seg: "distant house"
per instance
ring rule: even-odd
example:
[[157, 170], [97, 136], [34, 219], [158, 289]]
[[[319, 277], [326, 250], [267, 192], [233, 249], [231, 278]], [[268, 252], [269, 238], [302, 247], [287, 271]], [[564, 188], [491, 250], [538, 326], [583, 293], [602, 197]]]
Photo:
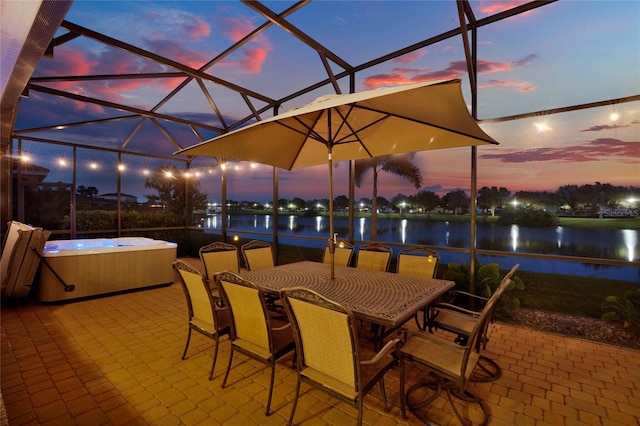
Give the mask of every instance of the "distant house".
[[[122, 193], [120, 195], [121, 202], [126, 203], [137, 203], [137, 197], [135, 196], [130, 195]], [[110, 200], [117, 201], [117, 198], [118, 194], [116, 193], [107, 193], [99, 196], [99, 198], [101, 198], [105, 200]]]
[[47, 176], [50, 170], [46, 168], [27, 162], [23, 162], [16, 158], [12, 158], [12, 173], [13, 183], [17, 189], [18, 179], [19, 175], [19, 183], [28, 185], [37, 184], [43, 181]]

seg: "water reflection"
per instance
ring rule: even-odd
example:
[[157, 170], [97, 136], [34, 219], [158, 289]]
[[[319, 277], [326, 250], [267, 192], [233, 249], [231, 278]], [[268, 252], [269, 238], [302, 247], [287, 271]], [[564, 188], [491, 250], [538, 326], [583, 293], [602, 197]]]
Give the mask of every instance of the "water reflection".
[[638, 232], [636, 231], [626, 229], [622, 231], [625, 245], [627, 250], [627, 260], [632, 261], [636, 258], [636, 254], [635, 250], [638, 245]]
[[446, 227], [445, 236], [445, 243], [448, 247], [449, 243], [449, 239], [450, 233], [448, 228], [449, 222], [447, 221], [444, 223]]
[[205, 223], [207, 228], [216, 228], [219, 226], [218, 223], [218, 215], [215, 215], [211, 216], [207, 216]]
[[365, 231], [366, 227], [365, 226], [366, 222], [366, 218], [360, 218], [359, 220], [360, 240], [364, 240]]
[[[631, 261], [638, 261], [639, 245], [639, 230], [587, 229], [568, 227], [534, 228], [513, 225], [504, 226], [496, 224], [478, 223], [476, 230], [476, 247], [480, 249], [542, 254], [574, 256]], [[383, 242], [466, 248], [470, 247], [469, 223], [460, 222], [439, 222], [423, 220], [379, 218], [377, 232], [379, 241]], [[280, 216], [278, 227], [284, 236], [291, 234], [324, 238], [328, 237], [328, 217]], [[230, 215], [228, 228], [235, 231], [250, 230], [268, 233], [274, 225], [271, 215]], [[359, 240], [369, 240], [369, 218], [357, 218], [355, 224], [354, 239]], [[336, 217], [334, 221], [335, 232], [342, 238], [348, 237], [349, 222], [347, 217]], [[206, 227], [216, 229], [221, 227], [221, 215], [213, 215], [206, 218]]]
[[402, 219], [401, 222], [401, 228], [400, 226], [401, 232], [400, 230], [401, 236], [401, 240], [402, 244], [406, 244], [406, 239], [407, 223], [407, 219]]
[[519, 228], [518, 225], [513, 224], [515, 225], [512, 225], [510, 230], [511, 240], [511, 245], [512, 251], [516, 252], [518, 247], [519, 232]]

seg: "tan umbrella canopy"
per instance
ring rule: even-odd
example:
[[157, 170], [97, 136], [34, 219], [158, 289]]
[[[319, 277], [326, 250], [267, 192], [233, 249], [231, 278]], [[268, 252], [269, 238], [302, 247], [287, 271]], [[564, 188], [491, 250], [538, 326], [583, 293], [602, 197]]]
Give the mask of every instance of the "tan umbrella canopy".
[[[460, 78], [443, 81], [384, 88], [350, 94], [324, 96], [307, 105], [289, 111], [181, 150], [175, 153], [193, 156], [207, 156], [266, 164], [289, 170], [328, 163], [329, 171], [330, 246], [332, 254], [334, 241], [333, 215], [332, 162], [351, 160], [401, 153], [497, 143], [480, 128], [469, 112], [462, 95]], [[333, 261], [330, 278], [334, 278]]]

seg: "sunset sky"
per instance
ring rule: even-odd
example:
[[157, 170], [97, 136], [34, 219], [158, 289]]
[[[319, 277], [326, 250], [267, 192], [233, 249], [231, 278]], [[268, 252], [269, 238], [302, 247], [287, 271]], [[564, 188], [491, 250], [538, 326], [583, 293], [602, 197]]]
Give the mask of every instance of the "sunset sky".
[[[483, 120], [630, 96], [640, 95], [640, 1], [573, 1], [562, 1], [478, 29], [478, 119]], [[638, 101], [508, 122], [479, 124], [501, 145], [478, 148], [478, 186], [502, 186], [511, 190], [556, 190], [560, 185], [604, 183], [640, 187], [640, 103]], [[123, 41], [140, 45], [148, 50], [197, 69], [264, 22], [263, 18], [239, 2], [207, 1], [75, 1], [65, 19]], [[458, 20], [455, 1], [320, 1], [310, 3], [286, 19], [354, 67], [456, 27]], [[275, 25], [209, 69], [210, 74], [277, 100], [327, 77], [317, 53]], [[471, 102], [461, 37], [455, 37], [358, 73], [356, 91], [417, 82], [462, 77], [465, 100]], [[42, 58], [33, 77], [172, 71], [158, 65], [83, 37], [56, 47], [54, 59]], [[128, 105], [149, 108], [161, 101], [183, 79], [167, 78], [160, 83], [142, 79], [40, 83], [45, 86]], [[34, 93], [20, 103], [16, 130], [123, 115], [121, 111], [57, 98], [41, 93]], [[423, 188], [442, 195], [457, 188], [469, 190], [471, 152], [466, 148], [417, 153], [414, 160], [423, 173]], [[112, 148], [121, 146], [138, 122], [126, 119], [120, 123], [35, 132], [31, 136]], [[273, 168], [239, 162], [229, 170], [228, 199], [270, 202]], [[78, 185], [99, 187], [100, 193], [115, 192], [115, 154], [78, 150]], [[321, 166], [292, 172], [280, 171], [280, 198], [325, 198], [327, 194], [327, 169]], [[177, 112], [186, 117], [208, 116], [213, 126], [219, 123], [196, 83], [159, 108], [158, 112]], [[70, 157], [70, 148], [24, 142], [23, 148], [33, 157], [33, 163], [51, 169], [47, 182], [70, 181], [69, 169], [57, 163], [58, 157]], [[170, 156], [178, 149], [152, 125], [143, 128], [127, 145], [127, 150]], [[125, 155], [122, 192], [145, 198], [143, 170], [165, 162]], [[247, 116], [251, 112], [239, 96], [213, 85], [208, 86], [228, 124]], [[211, 158], [200, 158], [194, 162], [203, 189], [212, 201], [219, 201], [219, 171]], [[417, 189], [394, 176], [381, 175], [379, 195], [390, 198], [399, 193], [412, 196]], [[480, 19], [523, 2], [471, 1], [476, 18]], [[201, 142], [192, 131], [170, 126], [166, 127], [182, 148]], [[334, 171], [334, 195], [347, 194], [347, 164], [338, 164]], [[281, 113], [332, 91], [328, 86], [283, 104]], [[293, 2], [273, 1], [263, 3], [278, 14]], [[102, 163], [99, 170], [81, 168], [82, 161]], [[370, 197], [370, 185], [364, 184], [355, 195]], [[344, 94], [348, 92], [347, 81], [339, 81]], [[342, 69], [332, 62], [331, 67], [338, 73]]]

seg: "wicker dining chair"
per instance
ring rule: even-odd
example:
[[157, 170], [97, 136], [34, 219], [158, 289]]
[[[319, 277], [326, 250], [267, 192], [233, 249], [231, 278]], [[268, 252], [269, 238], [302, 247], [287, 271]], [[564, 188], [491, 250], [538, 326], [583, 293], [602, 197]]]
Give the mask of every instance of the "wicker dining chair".
[[[502, 279], [496, 291], [488, 298], [458, 290], [451, 291], [452, 299], [448, 302], [438, 302], [430, 306], [427, 325], [430, 332], [434, 329], [442, 329], [457, 335], [456, 341], [465, 344], [471, 331], [475, 325], [481, 312], [490, 300], [498, 298], [506, 289], [511, 283], [513, 277], [520, 265], [516, 264], [511, 269]], [[452, 303], [457, 299], [462, 297], [478, 301], [482, 308], [479, 310], [473, 310], [459, 304]], [[488, 340], [485, 329], [482, 338], [477, 342], [485, 347]], [[490, 314], [490, 322], [494, 314], [496, 306], [498, 306], [496, 302]]]
[[238, 273], [240, 271], [239, 252], [238, 248], [235, 245], [218, 241], [204, 246], [199, 249], [199, 256], [203, 265], [205, 276], [210, 283], [213, 283], [213, 275], [217, 272], [225, 271], [226, 270]]
[[[354, 250], [354, 245], [344, 241], [340, 241], [335, 245], [334, 258], [334, 265], [338, 266], [349, 267], [353, 254]], [[331, 262], [331, 256], [328, 244], [325, 248], [323, 258], [323, 263], [328, 264]]]
[[236, 351], [269, 366], [271, 371], [265, 414], [269, 416], [274, 383], [276, 361], [294, 350], [295, 346], [290, 323], [278, 321], [270, 317], [263, 290], [255, 284], [232, 272], [221, 272], [213, 275], [225, 304], [231, 311], [230, 331], [231, 349], [226, 372], [223, 380], [222, 387], [226, 386], [234, 355]]
[[398, 253], [397, 264], [397, 273], [407, 275], [421, 277], [431, 278], [435, 277], [440, 261], [440, 254], [432, 250], [421, 247], [413, 247], [411, 248], [403, 249]]
[[183, 261], [177, 259], [173, 266], [186, 298], [188, 309], [189, 318], [187, 339], [182, 359], [186, 359], [187, 352], [189, 347], [192, 331], [195, 331], [215, 341], [215, 347], [212, 364], [208, 380], [212, 380], [219, 350], [219, 342], [220, 336], [228, 335], [230, 331], [229, 311], [225, 308], [221, 308], [217, 305], [204, 277], [200, 271]]
[[[456, 335], [454, 342], [462, 345], [466, 345], [474, 328], [486, 306], [493, 300], [492, 307], [479, 337], [476, 341], [476, 351], [480, 352], [481, 347], [485, 350], [489, 337], [490, 326], [501, 295], [510, 285], [515, 273], [519, 267], [517, 263], [503, 278], [491, 297], [487, 298], [458, 290], [452, 290], [453, 299], [448, 302], [439, 302], [430, 306], [427, 313], [427, 327], [431, 333], [434, 329], [441, 329]], [[473, 381], [493, 381], [500, 377], [501, 369], [494, 361], [482, 355], [478, 370], [474, 376]], [[462, 297], [467, 301], [475, 299], [482, 308], [478, 310], [472, 310], [465, 306], [453, 303]]]
[[364, 396], [379, 382], [386, 412], [387, 407], [384, 376], [396, 363], [393, 356], [400, 339], [392, 339], [377, 353], [367, 350], [360, 346], [353, 314], [348, 308], [309, 289], [298, 287], [281, 290], [281, 296], [293, 329], [298, 360], [296, 364], [298, 373], [294, 400], [288, 424], [292, 425], [299, 397], [301, 384], [303, 382], [340, 400], [358, 408], [358, 425], [362, 425]]
[[356, 268], [360, 268], [369, 270], [387, 272], [393, 252], [391, 248], [382, 244], [376, 243], [371, 243], [371, 244], [360, 246], [357, 253], [356, 264]]
[[[455, 414], [462, 424], [470, 424], [469, 420], [464, 418], [463, 414], [472, 412], [470, 405], [478, 407], [483, 418], [478, 422], [483, 426], [489, 421], [489, 414], [482, 399], [472, 394], [468, 389], [468, 385], [472, 378], [481, 358], [477, 348], [496, 304], [506, 287], [501, 285], [487, 303], [479, 315], [464, 345], [459, 345], [435, 335], [421, 331], [405, 330], [402, 344], [398, 352], [400, 367], [400, 380], [401, 414], [406, 419], [406, 405], [421, 420], [425, 423], [431, 423], [419, 409], [433, 402], [444, 391]], [[415, 383], [405, 394], [407, 361], [415, 363], [426, 369], [429, 373], [428, 380]], [[410, 395], [417, 390], [421, 390], [415, 394], [423, 397], [427, 395], [426, 399], [409, 403]], [[508, 280], [515, 268], [505, 277], [505, 281], [510, 281]], [[467, 405], [460, 410], [459, 405]]]
[[240, 247], [246, 268], [251, 271], [262, 269], [273, 268], [275, 264], [272, 247], [270, 243], [258, 240], [252, 240]]
[[[428, 278], [434, 278], [440, 261], [440, 256], [437, 252], [421, 247], [412, 247], [400, 251], [397, 258], [397, 268], [396, 272], [399, 274], [413, 276]], [[425, 330], [428, 318], [428, 308], [426, 307], [415, 314], [414, 318], [419, 329]]]

